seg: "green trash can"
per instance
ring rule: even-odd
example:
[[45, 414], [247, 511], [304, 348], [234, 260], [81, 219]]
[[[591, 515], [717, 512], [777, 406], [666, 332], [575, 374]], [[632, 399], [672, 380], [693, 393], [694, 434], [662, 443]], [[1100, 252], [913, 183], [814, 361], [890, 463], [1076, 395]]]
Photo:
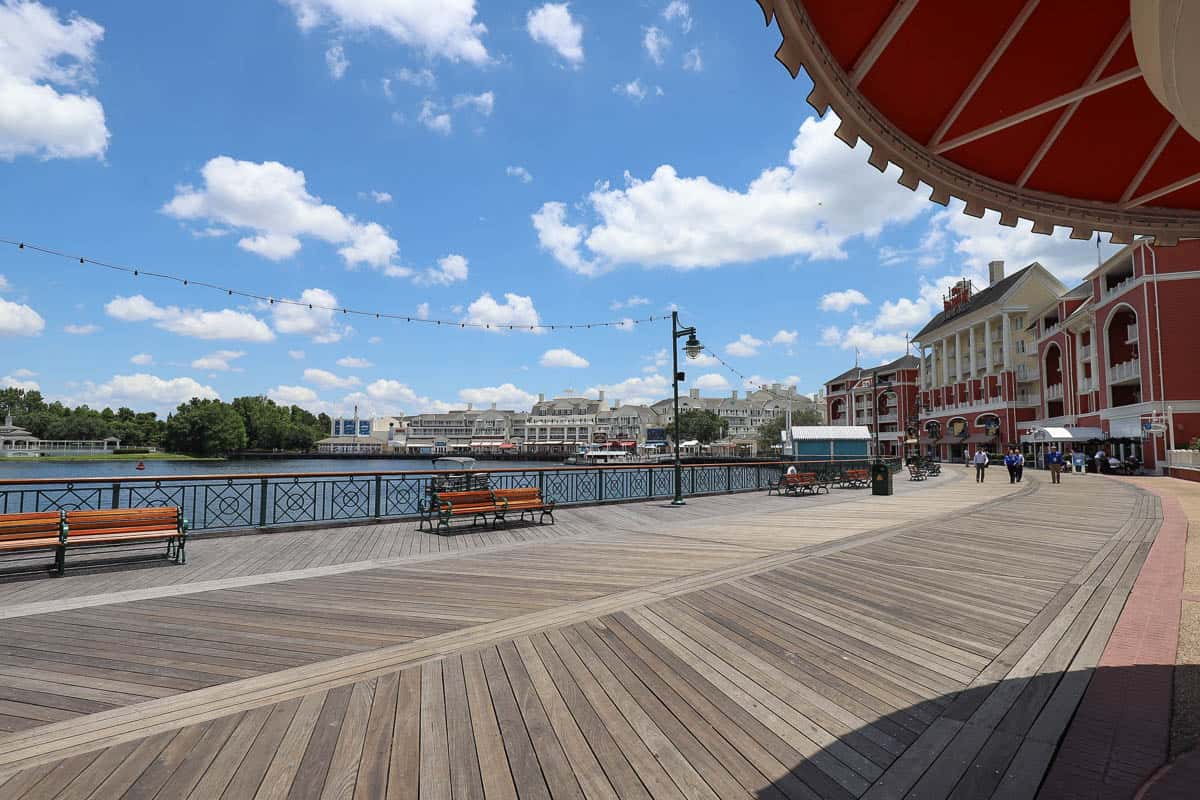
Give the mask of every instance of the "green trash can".
[[871, 471], [871, 483], [873, 495], [893, 495], [893, 476], [890, 468], [884, 461], [876, 461], [873, 465]]

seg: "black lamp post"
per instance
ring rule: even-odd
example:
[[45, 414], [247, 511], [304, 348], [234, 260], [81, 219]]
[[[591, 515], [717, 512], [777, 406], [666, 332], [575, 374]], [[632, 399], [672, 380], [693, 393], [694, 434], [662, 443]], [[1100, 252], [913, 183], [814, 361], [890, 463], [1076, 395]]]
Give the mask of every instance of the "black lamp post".
[[877, 371], [872, 370], [871, 389], [873, 416], [873, 428], [875, 455], [876, 462], [882, 461], [880, 450], [880, 444], [878, 414], [878, 406], [880, 398], [878, 390], [881, 385], [890, 390], [891, 386], [891, 381], [883, 381], [882, 384], [877, 380]]
[[678, 371], [678, 339], [688, 337], [683, 349], [690, 360], [698, 357], [703, 348], [696, 336], [696, 329], [692, 327], [679, 327], [678, 311], [672, 311], [672, 354], [674, 406], [674, 496], [671, 505], [676, 506], [686, 505], [682, 495], [682, 474], [680, 454], [680, 430], [679, 385], [685, 378], [685, 373]]

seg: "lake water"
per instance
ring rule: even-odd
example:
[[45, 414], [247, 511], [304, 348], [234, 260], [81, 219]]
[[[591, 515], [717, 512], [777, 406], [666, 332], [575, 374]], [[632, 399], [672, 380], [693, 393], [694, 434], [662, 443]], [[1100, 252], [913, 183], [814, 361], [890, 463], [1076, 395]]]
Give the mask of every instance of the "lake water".
[[[59, 462], [20, 458], [0, 458], [0, 480], [17, 480], [34, 478], [137, 477], [263, 473], [364, 472], [423, 470], [433, 469], [432, 459], [256, 459], [221, 461], [145, 461], [145, 470], [135, 470], [137, 461], [83, 461]], [[555, 462], [488, 461], [480, 459], [475, 465], [475, 469], [551, 467], [560, 466]]]

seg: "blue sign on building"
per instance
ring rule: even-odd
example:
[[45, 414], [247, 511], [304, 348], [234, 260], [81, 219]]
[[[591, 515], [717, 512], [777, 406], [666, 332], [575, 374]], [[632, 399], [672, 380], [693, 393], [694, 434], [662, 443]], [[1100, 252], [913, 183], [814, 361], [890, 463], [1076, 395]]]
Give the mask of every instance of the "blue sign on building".
[[370, 436], [372, 425], [370, 420], [361, 420], [359, 424], [359, 436]]

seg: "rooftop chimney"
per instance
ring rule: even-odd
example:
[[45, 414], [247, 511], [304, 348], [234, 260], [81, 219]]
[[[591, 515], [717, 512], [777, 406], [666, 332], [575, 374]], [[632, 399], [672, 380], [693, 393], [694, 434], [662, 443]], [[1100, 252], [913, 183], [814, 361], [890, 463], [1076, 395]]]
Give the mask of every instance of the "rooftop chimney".
[[490, 409], [494, 411], [495, 410], [497, 409], [497, 403], [493, 401], [490, 405]]
[[622, 404], [620, 399], [618, 398], [613, 400], [612, 407], [614, 410], [619, 408]]
[[472, 411], [473, 409], [473, 403], [467, 403], [466, 410], [468, 411]]
[[538, 396], [538, 402], [541, 403], [545, 401], [545, 397], [544, 393], [539, 393]]
[[1004, 264], [1004, 260], [994, 260], [989, 263], [989, 286], [994, 285], [1004, 279], [1005, 275]]
[[700, 399], [700, 388], [690, 388], [689, 391], [689, 398], [694, 399]]
[[601, 405], [604, 403], [605, 397], [605, 390], [601, 389], [598, 394], [598, 400]]
[[731, 391], [731, 399], [736, 400], [738, 399], [738, 394], [739, 394], [738, 390], [735, 389]]

